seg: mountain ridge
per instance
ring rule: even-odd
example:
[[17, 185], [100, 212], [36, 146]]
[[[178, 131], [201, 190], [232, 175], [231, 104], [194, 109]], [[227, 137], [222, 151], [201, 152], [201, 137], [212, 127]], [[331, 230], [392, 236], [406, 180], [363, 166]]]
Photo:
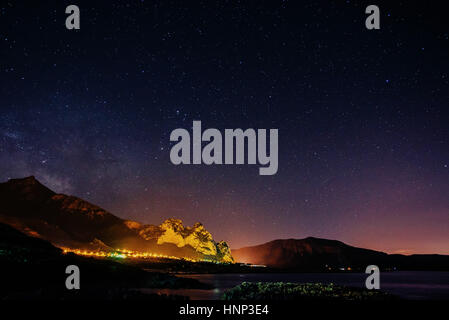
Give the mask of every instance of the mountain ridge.
[[406, 256], [350, 246], [341, 241], [310, 237], [302, 239], [277, 239], [261, 244], [231, 250], [225, 241], [216, 242], [201, 223], [197, 223], [190, 227], [183, 225], [182, 220], [171, 218], [158, 225], [143, 224], [136, 221], [122, 219], [103, 209], [80, 198], [56, 193], [39, 182], [34, 176], [21, 179], [12, 179], [0, 184], [0, 222], [6, 223], [29, 235], [47, 240], [56, 245], [91, 250], [112, 250], [120, 248], [199, 260], [219, 262], [241, 262], [272, 267], [278, 269], [304, 271], [331, 271], [351, 268], [363, 271], [368, 265], [375, 264], [385, 270], [449, 270], [449, 255], [416, 255]]
[[152, 225], [145, 225], [135, 221], [122, 219], [105, 210], [78, 197], [56, 193], [39, 182], [33, 175], [22, 179], [12, 179], [0, 184], [0, 222], [8, 223], [26, 234], [43, 238], [59, 246], [64, 246], [88, 249], [97, 249], [101, 247], [124, 248], [139, 251], [150, 251], [154, 253], [186, 258], [224, 262], [233, 262], [231, 252], [225, 241], [215, 242], [212, 236], [199, 222], [192, 227], [184, 227], [180, 219], [168, 219], [158, 226]]
[[252, 264], [263, 265], [274, 268], [307, 271], [324, 271], [357, 270], [362, 271], [369, 265], [377, 265], [384, 270], [438, 270], [449, 271], [449, 255], [427, 254], [416, 254], [408, 256], [397, 254], [389, 254], [385, 252], [351, 246], [341, 241], [312, 237], [307, 237], [303, 239], [276, 239], [259, 245], [242, 247], [238, 249], [232, 249], [233, 255], [236, 261]]

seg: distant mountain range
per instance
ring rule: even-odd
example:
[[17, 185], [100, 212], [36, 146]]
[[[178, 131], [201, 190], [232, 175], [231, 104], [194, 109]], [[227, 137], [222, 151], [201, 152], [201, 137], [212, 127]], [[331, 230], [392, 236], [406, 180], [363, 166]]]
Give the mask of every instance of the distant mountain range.
[[47, 240], [57, 246], [83, 249], [109, 251], [117, 249], [128, 249], [172, 256], [220, 262], [243, 262], [287, 270], [308, 271], [337, 271], [342, 269], [363, 270], [370, 264], [378, 265], [381, 269], [418, 270], [449, 270], [449, 255], [416, 255], [406, 256], [353, 247], [338, 241], [315, 238], [278, 240], [271, 241], [264, 244], [232, 250], [232, 253], [225, 241], [216, 242], [200, 222], [191, 227], [184, 227], [180, 219], [168, 219], [160, 225], [145, 225], [135, 221], [122, 219], [88, 202], [76, 197], [56, 193], [46, 187], [33, 177], [21, 179], [12, 179], [4, 183], [0, 183], [0, 222], [8, 224], [28, 235]]
[[392, 254], [350, 246], [340, 241], [309, 237], [304, 239], [296, 239], [276, 240], [268, 242], [264, 244], [232, 250], [233, 257], [237, 261], [277, 268], [302, 271], [327, 271], [350, 270], [355, 270], [364, 271], [368, 265], [377, 265], [383, 270], [442, 270], [449, 271], [449, 255], [433, 255], [419, 254], [407, 256], [396, 254]]
[[226, 262], [233, 262], [230, 250], [225, 242], [215, 242], [210, 234], [201, 223], [196, 223], [192, 228], [183, 226], [182, 221], [177, 219], [168, 219], [159, 226], [151, 225], [144, 225], [136, 221], [124, 220], [88, 202], [76, 197], [62, 194], [57, 194], [40, 183], [34, 176], [21, 179], [12, 179], [4, 183], [0, 183], [0, 222], [6, 223], [27, 234], [47, 240], [58, 246], [94, 250], [112, 250], [118, 248], [193, 259]]

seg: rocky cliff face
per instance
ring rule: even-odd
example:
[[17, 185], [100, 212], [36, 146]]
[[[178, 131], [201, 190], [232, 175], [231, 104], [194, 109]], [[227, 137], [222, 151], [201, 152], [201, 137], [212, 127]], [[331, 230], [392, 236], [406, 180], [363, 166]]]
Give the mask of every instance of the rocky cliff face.
[[137, 222], [128, 220], [124, 222], [128, 227], [138, 232], [141, 237], [147, 240], [156, 240], [157, 245], [171, 244], [175, 245], [179, 248], [190, 247], [205, 257], [212, 260], [216, 260], [224, 262], [233, 262], [231, 252], [226, 242], [222, 241], [218, 243], [214, 241], [211, 233], [207, 231], [201, 223], [196, 223], [191, 227], [187, 227], [183, 225], [182, 220], [172, 218], [165, 221], [159, 226], [147, 225], [143, 225]]
[[226, 242], [215, 242], [212, 236], [200, 222], [191, 227], [185, 227], [180, 219], [168, 219], [159, 226], [151, 225], [145, 225], [135, 221], [121, 219], [97, 206], [76, 197], [55, 193], [41, 184], [33, 176], [23, 179], [14, 179], [4, 183], [0, 183], [0, 222], [5, 222], [30, 235], [37, 236], [61, 246], [95, 249], [116, 248], [127, 248], [131, 250], [144, 251], [169, 255], [173, 256], [221, 262], [233, 262], [231, 252]]

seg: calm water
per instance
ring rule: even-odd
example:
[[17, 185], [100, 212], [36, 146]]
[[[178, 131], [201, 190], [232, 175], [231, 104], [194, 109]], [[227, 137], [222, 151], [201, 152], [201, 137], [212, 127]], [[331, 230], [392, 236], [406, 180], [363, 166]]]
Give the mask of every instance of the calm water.
[[[316, 282], [331, 283], [355, 287], [364, 287], [367, 275], [362, 273], [304, 273], [300, 274], [201, 274], [181, 275], [185, 277], [196, 279], [205, 283], [211, 284], [217, 289], [209, 290], [186, 289], [176, 290], [161, 289], [156, 291], [161, 293], [185, 295], [195, 300], [200, 299], [220, 299], [224, 291], [237, 285], [244, 281], [251, 282], [273, 282], [280, 281], [287, 282], [312, 283]], [[380, 280], [381, 290], [394, 294], [407, 299], [416, 299], [420, 300], [437, 299], [442, 299], [449, 300], [449, 272], [386, 272], [380, 274]]]

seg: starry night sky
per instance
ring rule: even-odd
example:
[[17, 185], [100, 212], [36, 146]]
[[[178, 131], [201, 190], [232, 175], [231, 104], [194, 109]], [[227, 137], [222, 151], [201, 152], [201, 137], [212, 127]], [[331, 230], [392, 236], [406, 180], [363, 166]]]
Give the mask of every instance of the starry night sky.
[[[108, 210], [122, 218], [157, 224], [170, 217], [181, 218], [188, 226], [200, 220], [217, 240], [227, 240], [233, 248], [260, 243], [279, 238], [321, 237], [341, 240], [353, 245], [400, 253], [449, 253], [449, 29], [444, 9], [429, 1], [375, 1], [381, 12], [381, 30], [369, 31], [365, 28], [365, 7], [373, 3], [364, 1], [220, 1], [57, 1], [9, 1], [0, 4], [0, 181], [32, 175], [57, 192], [76, 195]], [[258, 176], [258, 165], [210, 166], [173, 166], [169, 160], [171, 131], [177, 128], [191, 129], [193, 120], [201, 120], [204, 128], [279, 128], [279, 172], [273, 176]], [[70, 31], [65, 28], [65, 6], [76, 3], [81, 9], [81, 31]]]

